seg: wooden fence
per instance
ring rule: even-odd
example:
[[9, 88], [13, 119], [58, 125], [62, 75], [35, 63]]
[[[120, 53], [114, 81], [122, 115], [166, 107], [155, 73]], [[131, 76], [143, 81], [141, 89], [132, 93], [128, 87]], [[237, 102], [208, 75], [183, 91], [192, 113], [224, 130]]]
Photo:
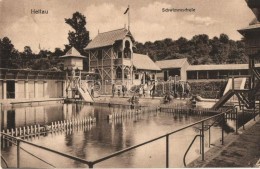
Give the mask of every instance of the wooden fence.
[[[53, 122], [49, 125], [38, 125], [40, 124], [35, 125], [20, 127], [19, 128], [2, 130], [2, 134], [3, 133], [16, 137], [19, 137], [25, 139], [27, 139], [35, 137], [39, 137], [40, 135], [44, 135], [48, 133], [50, 133], [62, 131], [70, 131], [76, 128], [82, 127], [80, 128], [84, 129], [92, 125], [95, 125], [96, 121], [96, 118], [86, 117], [85, 118], [77, 119], [65, 120], [61, 121]], [[12, 145], [11, 142], [10, 142], [6, 140], [4, 135], [2, 135], [1, 140], [1, 146], [3, 147]]]

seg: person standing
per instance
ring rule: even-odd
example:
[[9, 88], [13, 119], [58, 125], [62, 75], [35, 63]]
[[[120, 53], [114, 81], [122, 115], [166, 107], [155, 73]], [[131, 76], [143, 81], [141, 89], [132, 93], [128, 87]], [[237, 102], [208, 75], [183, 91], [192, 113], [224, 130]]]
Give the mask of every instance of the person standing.
[[122, 90], [123, 98], [125, 95], [125, 87], [126, 86], [122, 85]]
[[145, 87], [144, 85], [143, 90], [143, 95], [145, 98], [145, 91], [146, 93]]
[[120, 87], [118, 87], [118, 97], [120, 97], [120, 91], [121, 91]]
[[112, 97], [114, 97], [115, 93], [116, 88], [115, 90], [115, 84], [112, 84]]
[[94, 84], [92, 84], [91, 87], [91, 96], [94, 97]]
[[123, 98], [125, 96], [127, 92], [127, 88], [126, 85], [123, 85], [122, 88], [123, 94]]
[[139, 96], [140, 98], [143, 94], [143, 88], [144, 87], [140, 86], [139, 91]]
[[150, 96], [153, 97], [154, 97], [155, 91], [155, 82], [153, 82], [150, 92]]

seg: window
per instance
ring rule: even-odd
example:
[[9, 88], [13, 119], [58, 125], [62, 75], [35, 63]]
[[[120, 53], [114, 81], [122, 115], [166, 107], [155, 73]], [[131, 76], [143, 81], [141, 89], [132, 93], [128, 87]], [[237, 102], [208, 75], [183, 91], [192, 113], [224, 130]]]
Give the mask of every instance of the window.
[[152, 79], [155, 80], [155, 74], [152, 74]]
[[118, 52], [118, 58], [122, 58], [122, 52]]
[[116, 77], [118, 78], [122, 78], [122, 70], [119, 66], [116, 70]]
[[199, 79], [207, 79], [207, 71], [199, 71]]
[[195, 71], [188, 71], [187, 74], [187, 78], [190, 79], [197, 79], [197, 72]]
[[97, 56], [100, 61], [102, 58], [102, 50], [98, 50], [98, 56]]
[[131, 58], [131, 54], [130, 43], [127, 39], [125, 42], [124, 54], [124, 58], [129, 58], [130, 59]]
[[139, 79], [139, 74], [135, 74], [135, 79]]
[[209, 79], [218, 79], [218, 72], [213, 70], [212, 71], [208, 71], [209, 77]]

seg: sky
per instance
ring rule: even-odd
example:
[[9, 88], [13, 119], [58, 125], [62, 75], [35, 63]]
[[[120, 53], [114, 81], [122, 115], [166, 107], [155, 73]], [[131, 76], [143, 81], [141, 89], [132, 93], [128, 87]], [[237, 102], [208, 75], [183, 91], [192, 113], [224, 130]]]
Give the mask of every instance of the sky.
[[[69, 44], [67, 39], [69, 30], [72, 30], [69, 25], [65, 23], [65, 18], [71, 18], [73, 13], [77, 11], [86, 16], [87, 23], [86, 27], [90, 34], [90, 39], [93, 39], [98, 33], [122, 28], [128, 25], [128, 15], [124, 13], [128, 5], [130, 5], [130, 30], [136, 41], [141, 42], [160, 40], [167, 38], [177, 39], [183, 37], [190, 39], [195, 35], [200, 34], [207, 34], [210, 38], [218, 36], [222, 33], [227, 34], [231, 39], [240, 40], [242, 36], [236, 30], [246, 27], [254, 17], [253, 13], [247, 6], [245, 0], [108, 0], [16, 0], [0, 0], [0, 38], [8, 37], [19, 51], [23, 51], [24, 46], [30, 46], [34, 52], [38, 52], [39, 48], [53, 51], [57, 47], [63, 49], [65, 44]], [[163, 8], [176, 9], [193, 8], [196, 12], [162, 12]], [[48, 10], [48, 14], [31, 14], [31, 9], [37, 9]]]

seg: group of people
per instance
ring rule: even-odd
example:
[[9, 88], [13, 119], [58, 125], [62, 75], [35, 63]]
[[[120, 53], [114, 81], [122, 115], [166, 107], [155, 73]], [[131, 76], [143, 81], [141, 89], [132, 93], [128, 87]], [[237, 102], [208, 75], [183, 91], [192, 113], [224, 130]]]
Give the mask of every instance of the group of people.
[[166, 94], [165, 94], [164, 98], [164, 102], [167, 103], [174, 99], [175, 98], [185, 99], [189, 97], [191, 90], [191, 88], [188, 82], [187, 82], [183, 84], [179, 83], [173, 86], [172, 91], [171, 91]]
[[191, 90], [191, 88], [188, 82], [187, 82], [183, 84], [179, 83], [175, 85], [174, 84], [172, 91], [174, 98], [178, 98], [179, 97], [181, 99], [187, 99], [185, 98], [189, 97]]
[[[135, 92], [136, 93], [138, 93], [138, 96], [141, 97], [145, 97], [148, 90], [151, 97], [153, 97], [155, 93], [155, 83], [153, 83], [150, 87], [150, 88], [146, 85], [140, 85]], [[117, 92], [118, 97], [120, 97], [122, 92], [122, 96], [125, 97], [125, 94], [126, 96], [128, 90], [126, 85], [124, 85], [116, 87], [115, 84], [112, 84], [112, 96], [113, 98], [116, 94]]]
[[150, 85], [150, 89], [147, 85], [140, 85], [139, 92], [138, 90], [139, 94], [139, 97], [143, 97], [141, 96], [145, 97], [147, 92], [148, 91], [149, 91], [149, 95], [152, 97], [154, 97], [155, 93], [155, 83], [153, 82], [151, 86]]
[[116, 91], [118, 95], [119, 98], [121, 95], [121, 91], [123, 96], [124, 98], [127, 92], [127, 88], [126, 85], [122, 85], [120, 88], [119, 86], [116, 90], [115, 84], [112, 84], [112, 95], [114, 98]]

